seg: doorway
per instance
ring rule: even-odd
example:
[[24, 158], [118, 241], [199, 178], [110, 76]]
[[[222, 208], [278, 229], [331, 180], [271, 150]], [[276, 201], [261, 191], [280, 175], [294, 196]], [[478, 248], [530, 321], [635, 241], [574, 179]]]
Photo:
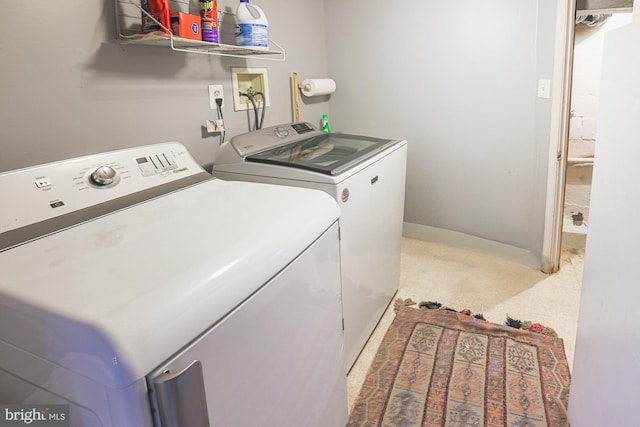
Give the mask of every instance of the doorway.
[[[542, 272], [553, 273], [559, 271], [562, 250], [584, 251], [587, 239], [592, 171], [597, 162], [595, 154], [600, 76], [604, 36], [607, 32], [631, 22], [633, 9], [632, 0], [579, 0], [570, 2], [558, 2], [557, 45], [554, 76], [552, 119], [552, 139], [549, 155], [549, 173], [544, 238], [542, 254]], [[583, 49], [587, 52], [579, 52], [576, 59], [574, 49]], [[582, 101], [576, 99], [581, 94], [586, 96]], [[612, 17], [605, 19], [597, 15], [608, 15]], [[596, 4], [599, 8], [588, 8]], [[573, 82], [575, 76], [582, 75]], [[572, 93], [577, 94], [574, 101]], [[572, 147], [569, 152], [570, 139]], [[586, 104], [580, 105], [583, 100]]]
[[566, 159], [566, 171], [564, 187], [564, 200], [562, 222], [561, 249], [570, 251], [574, 254], [584, 254], [588, 232], [591, 183], [594, 165], [597, 161], [596, 157], [597, 131], [602, 60], [604, 47], [604, 37], [607, 32], [628, 24], [632, 22], [632, 13], [623, 8], [621, 11], [612, 10], [601, 13], [594, 13], [600, 11], [577, 11], [573, 45], [573, 60], [568, 143]]

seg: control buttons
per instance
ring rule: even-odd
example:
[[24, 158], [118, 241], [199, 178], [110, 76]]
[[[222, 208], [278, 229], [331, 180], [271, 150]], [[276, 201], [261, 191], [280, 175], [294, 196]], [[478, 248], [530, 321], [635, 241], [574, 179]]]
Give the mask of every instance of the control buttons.
[[278, 127], [275, 129], [275, 133], [278, 137], [283, 138], [289, 136], [289, 132], [287, 128], [285, 127]]
[[299, 134], [302, 134], [308, 132], [312, 132], [314, 129], [309, 124], [305, 122], [300, 122], [302, 123], [296, 123], [291, 125], [294, 130]]
[[114, 168], [107, 166], [100, 166], [90, 175], [89, 180], [90, 184], [100, 187], [105, 187], [112, 184], [116, 185], [118, 176]]
[[44, 177], [40, 178], [36, 178], [35, 182], [35, 186], [38, 188], [43, 188], [50, 187], [51, 185], [51, 181], [47, 178]]
[[141, 173], [145, 177], [152, 176], [156, 174], [162, 174], [177, 169], [178, 166], [173, 155], [171, 154], [162, 153], [158, 154], [136, 158], [135, 160]]

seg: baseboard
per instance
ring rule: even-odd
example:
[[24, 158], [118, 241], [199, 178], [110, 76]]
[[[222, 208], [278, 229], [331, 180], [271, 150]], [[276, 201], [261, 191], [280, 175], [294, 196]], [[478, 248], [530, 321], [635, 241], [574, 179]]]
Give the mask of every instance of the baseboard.
[[542, 269], [540, 257], [527, 250], [502, 243], [454, 231], [412, 223], [404, 222], [403, 227], [403, 236], [405, 237], [445, 244], [453, 246], [462, 247], [502, 257], [538, 270]]

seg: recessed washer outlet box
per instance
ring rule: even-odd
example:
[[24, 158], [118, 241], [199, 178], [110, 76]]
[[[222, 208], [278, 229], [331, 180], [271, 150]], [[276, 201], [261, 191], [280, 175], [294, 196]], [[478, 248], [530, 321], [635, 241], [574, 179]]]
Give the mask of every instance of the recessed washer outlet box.
[[[251, 102], [246, 96], [240, 96], [241, 93], [252, 95], [256, 101], [256, 105], [259, 109], [263, 106], [270, 107], [267, 71], [267, 68], [232, 68], [232, 85], [234, 105], [234, 111], [240, 111], [253, 109]], [[263, 100], [259, 94], [263, 94]]]

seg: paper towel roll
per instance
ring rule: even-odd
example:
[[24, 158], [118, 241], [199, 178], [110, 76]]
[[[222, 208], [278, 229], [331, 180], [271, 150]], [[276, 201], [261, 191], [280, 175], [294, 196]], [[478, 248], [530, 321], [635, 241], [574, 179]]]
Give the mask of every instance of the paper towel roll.
[[312, 96], [327, 95], [335, 92], [336, 88], [336, 82], [332, 79], [305, 79], [300, 85], [300, 89], [305, 96]]

